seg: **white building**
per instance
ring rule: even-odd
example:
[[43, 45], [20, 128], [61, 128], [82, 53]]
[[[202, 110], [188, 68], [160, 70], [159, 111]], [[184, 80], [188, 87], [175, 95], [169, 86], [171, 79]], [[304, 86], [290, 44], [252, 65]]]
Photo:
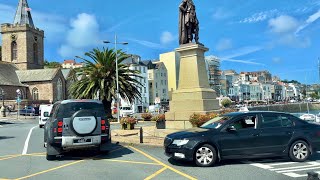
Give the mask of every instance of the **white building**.
[[[163, 62], [154, 62], [148, 61], [150, 62], [146, 62], [148, 69], [149, 92], [149, 101], [150, 105], [156, 104], [167, 105], [168, 105], [169, 101], [168, 82], [168, 75], [167, 70]], [[156, 100], [160, 100], [160, 102], [156, 102]]]
[[73, 68], [71, 69], [83, 67], [83, 63], [76, 63], [76, 61], [74, 60], [64, 60], [64, 62], [62, 64], [62, 68], [67, 69]]
[[134, 113], [141, 113], [146, 111], [146, 110], [149, 106], [149, 96], [148, 77], [148, 73], [147, 66], [141, 61], [141, 57], [136, 55], [130, 55], [132, 56], [123, 62], [129, 65], [129, 69], [131, 70], [135, 70], [140, 72], [139, 77], [132, 77], [138, 80], [142, 85], [141, 87], [138, 87], [138, 89], [141, 95], [141, 98], [136, 98], [132, 104], [124, 99], [121, 98], [121, 106], [130, 106], [133, 110]]

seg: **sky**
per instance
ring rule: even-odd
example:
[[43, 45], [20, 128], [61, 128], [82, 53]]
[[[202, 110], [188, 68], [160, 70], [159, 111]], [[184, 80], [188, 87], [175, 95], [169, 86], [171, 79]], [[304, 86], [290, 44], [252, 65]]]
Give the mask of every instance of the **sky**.
[[[194, 0], [197, 10], [197, 16], [200, 24], [199, 41], [210, 49], [205, 55], [218, 57], [221, 61], [221, 70], [233, 69], [238, 72], [249, 71], [267, 70], [274, 75], [278, 76], [282, 79], [297, 80], [302, 83], [319, 83], [318, 62], [320, 55], [320, 0], [270, 0], [266, 1], [258, 0]], [[28, 0], [29, 5], [35, 26], [45, 31], [45, 60], [63, 62], [64, 59], [75, 59], [75, 56], [81, 56], [94, 48], [114, 48], [114, 44], [103, 44], [102, 40], [114, 41], [114, 34], [118, 35], [118, 42], [128, 42], [128, 45], [121, 45], [117, 46], [128, 53], [140, 55], [143, 60], [159, 60], [159, 54], [172, 51], [179, 46], [178, 41], [178, 7], [182, 0], [68, 0], [64, 1], [48, 0]], [[13, 23], [15, 11], [19, 0], [0, 0], [0, 23]]]

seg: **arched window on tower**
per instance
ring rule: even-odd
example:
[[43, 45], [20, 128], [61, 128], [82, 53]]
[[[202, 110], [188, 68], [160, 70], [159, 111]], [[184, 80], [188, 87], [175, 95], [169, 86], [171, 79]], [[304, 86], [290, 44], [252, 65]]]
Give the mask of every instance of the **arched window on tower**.
[[59, 78], [57, 82], [57, 99], [58, 101], [62, 100], [63, 97], [61, 96], [63, 95], [62, 88], [62, 82], [60, 78]]
[[37, 88], [36, 87], [32, 89], [32, 96], [33, 100], [39, 100], [39, 92]]
[[39, 44], [35, 43], [33, 45], [33, 52], [34, 62], [35, 64], [39, 64], [38, 59], [38, 45]]
[[11, 61], [17, 60], [17, 52], [18, 54], [17, 49], [17, 45], [16, 41], [13, 41], [11, 44]]

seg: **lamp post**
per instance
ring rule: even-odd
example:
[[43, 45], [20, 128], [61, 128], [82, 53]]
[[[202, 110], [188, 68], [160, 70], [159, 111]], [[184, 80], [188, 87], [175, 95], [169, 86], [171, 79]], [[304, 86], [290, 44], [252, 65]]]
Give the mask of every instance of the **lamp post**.
[[111, 43], [115, 45], [116, 59], [116, 93], [117, 109], [117, 121], [120, 122], [120, 118], [119, 103], [120, 99], [119, 94], [119, 82], [118, 77], [119, 79], [118, 74], [118, 57], [117, 48], [117, 44], [127, 45], [129, 43], [125, 42], [117, 42], [117, 36], [115, 33], [115, 39], [114, 43], [113, 43], [109, 41], [103, 41], [103, 43], [107, 43], [105, 44]]

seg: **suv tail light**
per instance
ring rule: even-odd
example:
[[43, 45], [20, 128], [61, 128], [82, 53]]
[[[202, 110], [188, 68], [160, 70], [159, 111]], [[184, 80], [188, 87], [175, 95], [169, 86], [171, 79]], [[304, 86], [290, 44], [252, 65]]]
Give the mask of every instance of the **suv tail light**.
[[106, 133], [106, 130], [108, 130], [108, 127], [106, 125], [106, 121], [102, 119], [101, 122], [101, 133]]
[[62, 121], [58, 121], [57, 125], [58, 125], [57, 131], [57, 135], [60, 136], [62, 136], [63, 128], [62, 129], [63, 123]]

